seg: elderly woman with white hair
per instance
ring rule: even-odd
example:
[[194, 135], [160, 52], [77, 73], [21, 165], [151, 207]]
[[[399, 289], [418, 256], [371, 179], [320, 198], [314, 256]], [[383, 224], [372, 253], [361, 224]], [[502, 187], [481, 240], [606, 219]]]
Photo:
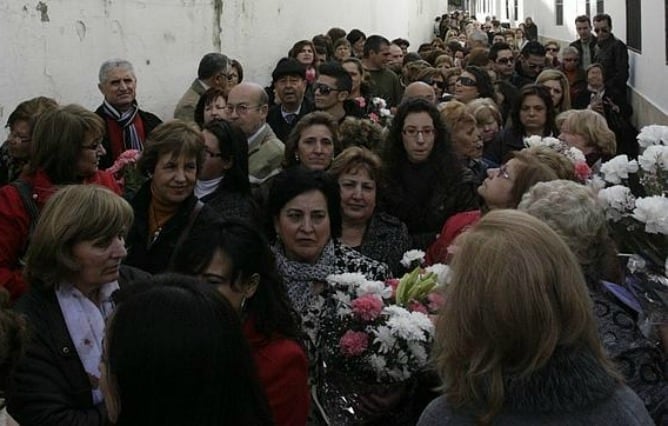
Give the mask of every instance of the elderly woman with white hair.
[[594, 311], [598, 324], [599, 334], [606, 350], [621, 371], [629, 387], [639, 395], [657, 424], [668, 422], [668, 380], [665, 369], [666, 359], [658, 347], [643, 336], [637, 325], [638, 305], [626, 296], [625, 289], [618, 284], [622, 280], [620, 264], [617, 260], [615, 247], [608, 233], [605, 214], [594, 193], [587, 187], [571, 181], [556, 180], [536, 184], [523, 198], [518, 208], [543, 221], [560, 235], [575, 255], [584, 273], [590, 295], [594, 303]]

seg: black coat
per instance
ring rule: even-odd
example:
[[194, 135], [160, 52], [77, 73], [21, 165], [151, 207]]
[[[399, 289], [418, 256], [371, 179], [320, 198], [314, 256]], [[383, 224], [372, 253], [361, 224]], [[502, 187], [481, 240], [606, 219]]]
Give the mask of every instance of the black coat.
[[315, 106], [310, 100], [305, 97], [302, 102], [299, 114], [297, 116], [291, 125], [284, 119], [281, 110], [281, 105], [276, 105], [270, 108], [266, 121], [279, 139], [285, 143], [291, 131], [303, 116], [315, 110]]
[[106, 424], [106, 410], [103, 403], [93, 405], [92, 388], [69, 333], [54, 290], [50, 288], [44, 290], [33, 288], [16, 304], [16, 310], [25, 315], [28, 323], [30, 337], [25, 355], [19, 363], [10, 381], [8, 393], [8, 410], [18, 423], [25, 426], [37, 425], [42, 426], [94, 426]]
[[[155, 240], [149, 243], [149, 207], [151, 199], [150, 179], [140, 189], [131, 203], [134, 213], [134, 221], [126, 240], [128, 254], [124, 263], [150, 273], [154, 274], [166, 271], [170, 265], [171, 259], [183, 232], [191, 220], [191, 215], [198, 201], [194, 194], [183, 201], [175, 215], [168, 220]], [[209, 206], [204, 205], [192, 224], [192, 228], [205, 224], [216, 216]]]

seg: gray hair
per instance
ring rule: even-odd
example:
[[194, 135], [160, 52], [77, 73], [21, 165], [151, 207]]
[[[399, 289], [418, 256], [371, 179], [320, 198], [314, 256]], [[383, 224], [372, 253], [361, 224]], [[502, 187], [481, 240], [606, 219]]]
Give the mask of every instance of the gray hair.
[[109, 72], [113, 69], [117, 68], [121, 68], [130, 72], [136, 78], [132, 64], [128, 60], [120, 59], [116, 58], [105, 61], [101, 66], [99, 72], [99, 82], [103, 83], [107, 80], [107, 76]]
[[562, 47], [561, 53], [562, 57], [566, 55], [572, 55], [579, 56], [580, 52], [579, 51], [576, 47], [572, 46], [568, 46], [563, 48]]
[[489, 44], [489, 40], [488, 36], [485, 32], [478, 30], [476, 30], [471, 33], [468, 37], [469, 41], [476, 41], [482, 43], [486, 46]]

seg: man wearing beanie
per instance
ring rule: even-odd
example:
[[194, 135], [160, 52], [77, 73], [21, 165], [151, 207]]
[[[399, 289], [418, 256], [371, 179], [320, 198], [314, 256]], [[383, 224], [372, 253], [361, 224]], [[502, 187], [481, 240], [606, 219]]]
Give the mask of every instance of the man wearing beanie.
[[315, 107], [312, 102], [304, 97], [306, 89], [306, 70], [304, 66], [294, 58], [283, 58], [278, 63], [272, 74], [272, 78], [277, 98], [276, 100], [277, 104], [270, 109], [267, 118], [267, 122], [280, 140], [286, 142], [289, 134], [301, 117], [313, 111]]

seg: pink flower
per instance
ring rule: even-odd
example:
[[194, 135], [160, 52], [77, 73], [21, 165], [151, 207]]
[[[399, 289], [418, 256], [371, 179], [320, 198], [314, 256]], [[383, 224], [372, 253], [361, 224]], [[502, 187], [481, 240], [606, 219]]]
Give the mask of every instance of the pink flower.
[[439, 311], [442, 306], [444, 305], [445, 299], [442, 294], [437, 292], [433, 292], [428, 294], [427, 298], [428, 302], [427, 307], [431, 312], [435, 312]]
[[371, 112], [368, 117], [371, 121], [375, 123], [379, 123], [380, 121], [379, 117], [375, 112]]
[[415, 300], [411, 300], [408, 305], [408, 310], [411, 312], [420, 312], [424, 314], [428, 314], [428, 311], [426, 307], [421, 303]]
[[390, 278], [392, 279], [387, 279], [385, 282], [386, 285], [391, 287], [392, 289], [392, 298], [395, 299], [396, 297], [396, 291], [400, 282], [400, 280], [396, 278]]
[[138, 150], [130, 149], [121, 153], [115, 161], [112, 166], [104, 170], [115, 175], [124, 169], [128, 164], [132, 164], [136, 163], [141, 153]]
[[351, 357], [357, 356], [363, 353], [367, 349], [368, 345], [368, 335], [363, 332], [356, 332], [349, 329], [341, 338], [339, 344], [341, 352], [344, 356]]
[[587, 164], [586, 162], [579, 162], [575, 163], [575, 173], [577, 178], [582, 182], [583, 182], [591, 176], [592, 172], [590, 168]]
[[358, 298], [352, 301], [351, 305], [353, 313], [359, 318], [364, 321], [373, 321], [379, 316], [383, 308], [383, 302], [377, 297], [369, 294]]
[[360, 108], [365, 108], [366, 105], [366, 101], [364, 97], [361, 96], [354, 99], [356, 103], [357, 103]]

